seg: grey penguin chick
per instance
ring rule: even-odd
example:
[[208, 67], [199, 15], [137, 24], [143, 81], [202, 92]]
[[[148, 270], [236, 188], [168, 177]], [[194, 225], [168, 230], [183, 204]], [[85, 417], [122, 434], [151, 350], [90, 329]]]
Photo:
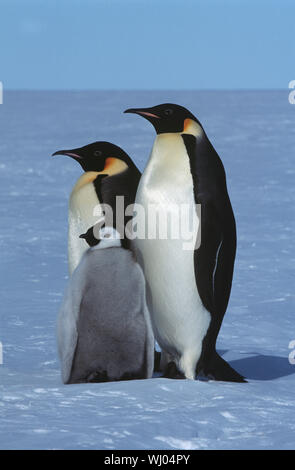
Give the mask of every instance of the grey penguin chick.
[[101, 227], [96, 238], [95, 226], [79, 237], [85, 239], [90, 246], [74, 271], [70, 280], [58, 315], [57, 328], [58, 349], [61, 363], [62, 380], [65, 384], [151, 378], [153, 373], [154, 361], [154, 338], [145, 296], [145, 278], [139, 265], [135, 260], [131, 251], [122, 247], [119, 233], [112, 227]]

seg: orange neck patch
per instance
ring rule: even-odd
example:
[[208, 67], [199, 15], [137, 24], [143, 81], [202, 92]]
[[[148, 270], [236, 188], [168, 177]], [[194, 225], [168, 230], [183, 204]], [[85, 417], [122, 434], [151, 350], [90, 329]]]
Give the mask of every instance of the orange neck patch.
[[123, 161], [117, 158], [110, 157], [105, 159], [105, 166], [102, 172], [98, 173], [100, 174], [104, 174], [113, 175], [119, 173], [120, 173], [128, 168], [128, 165]]
[[193, 121], [190, 119], [188, 118], [184, 120], [184, 122], [183, 133], [189, 132], [188, 131], [189, 129], [192, 125]]
[[184, 120], [184, 125], [182, 133], [189, 134], [196, 136], [201, 136], [203, 132], [201, 127], [198, 123], [193, 120], [189, 118], [188, 118]]
[[111, 176], [122, 172], [126, 170], [128, 166], [125, 162], [116, 158], [110, 157], [105, 159], [105, 166], [103, 170], [99, 172], [92, 171], [88, 171], [82, 174], [76, 183], [72, 191], [75, 192], [79, 190], [84, 186], [94, 181], [98, 175], [103, 174]]

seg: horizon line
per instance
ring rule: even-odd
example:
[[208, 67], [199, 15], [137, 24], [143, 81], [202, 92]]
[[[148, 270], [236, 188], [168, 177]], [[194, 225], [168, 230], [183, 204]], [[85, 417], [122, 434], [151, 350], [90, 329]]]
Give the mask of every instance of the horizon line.
[[[291, 89], [287, 87], [285, 88], [185, 88], [187, 89], [179, 88], [170, 88], [172, 89], [158, 88], [153, 89], [147, 88], [86, 88], [46, 88], [5, 88], [6, 92], [68, 92], [180, 92], [216, 92], [223, 91], [221, 92], [242, 91], [252, 92], [259, 91], [287, 91]], [[3, 86], [4, 90], [4, 84], [5, 83], [1, 82]]]

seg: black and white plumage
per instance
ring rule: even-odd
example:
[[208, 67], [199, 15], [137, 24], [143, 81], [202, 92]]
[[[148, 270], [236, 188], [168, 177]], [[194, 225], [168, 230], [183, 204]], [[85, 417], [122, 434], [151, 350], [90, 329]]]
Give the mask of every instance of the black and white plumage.
[[[113, 212], [113, 220], [108, 221], [109, 225], [114, 225], [122, 237], [122, 243], [125, 248], [129, 248], [129, 238], [125, 236], [125, 227], [131, 219], [130, 215], [125, 215], [126, 208], [134, 203], [137, 188], [141, 174], [129, 156], [119, 147], [109, 142], [99, 141], [76, 149], [56, 151], [53, 155], [64, 155], [69, 156], [78, 162], [84, 171], [72, 190], [69, 201], [68, 230], [68, 251], [69, 273], [71, 274], [77, 266], [86, 248], [85, 242], [78, 237], [81, 234], [104, 218], [103, 204], [109, 205]], [[124, 197], [120, 217], [117, 217], [117, 210], [116, 199], [117, 195]]]
[[111, 381], [115, 380], [148, 378], [152, 376], [154, 361], [154, 339], [145, 297], [145, 281], [141, 268], [136, 262], [131, 251], [122, 248], [118, 232], [111, 227], [103, 227], [99, 232], [100, 242], [95, 245], [90, 241], [94, 239], [89, 231], [83, 237], [93, 246], [85, 252], [78, 266], [74, 271], [69, 282], [58, 317], [57, 336], [63, 383], [73, 383]]
[[[234, 381], [244, 381], [243, 377], [235, 371], [216, 353], [216, 341], [227, 306], [231, 289], [236, 247], [236, 229], [235, 220], [227, 190], [225, 172], [221, 161], [209, 140], [200, 122], [185, 108], [172, 104], [163, 104], [152, 108], [130, 109], [125, 112], [138, 114], [150, 121], [156, 129], [157, 135], [150, 158], [142, 176], [136, 196], [136, 203], [148, 208], [149, 204], [157, 204], [162, 208], [184, 204], [190, 207], [190, 213], [199, 219], [196, 209], [196, 204], [201, 204], [201, 219], [198, 227], [201, 232], [201, 244], [191, 251], [184, 250], [180, 240], [134, 239], [134, 249], [143, 268], [147, 283], [148, 305], [151, 315], [155, 336], [163, 351], [163, 366], [173, 362], [186, 378], [194, 379], [197, 374], [202, 373], [217, 380]], [[146, 223], [137, 216], [136, 224]], [[195, 232], [194, 243], [199, 238]]]

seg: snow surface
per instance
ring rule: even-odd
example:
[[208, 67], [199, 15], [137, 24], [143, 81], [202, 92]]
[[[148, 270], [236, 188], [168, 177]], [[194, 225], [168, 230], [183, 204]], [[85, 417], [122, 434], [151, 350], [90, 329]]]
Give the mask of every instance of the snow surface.
[[[289, 343], [295, 339], [294, 278], [294, 191], [295, 106], [288, 103], [288, 92], [116, 92], [6, 92], [0, 110], [0, 189], [1, 299], [0, 340], [3, 346], [3, 363], [0, 367], [0, 448], [6, 449], [292, 449], [295, 441], [295, 406], [294, 402], [295, 366], [288, 363]], [[231, 300], [218, 340], [218, 349], [225, 359], [250, 381], [246, 384], [162, 379], [158, 377], [149, 380], [64, 386], [61, 382], [55, 335], [56, 316], [67, 281], [67, 201], [71, 188], [81, 172], [78, 164], [66, 157], [49, 157], [56, 150], [80, 146], [96, 140], [110, 140], [124, 148], [143, 170], [154, 138], [154, 129], [142, 118], [121, 113], [128, 107], [156, 105], [162, 102], [175, 102], [188, 107], [199, 118], [225, 165], [230, 195], [236, 216], [238, 229], [238, 249]]]

